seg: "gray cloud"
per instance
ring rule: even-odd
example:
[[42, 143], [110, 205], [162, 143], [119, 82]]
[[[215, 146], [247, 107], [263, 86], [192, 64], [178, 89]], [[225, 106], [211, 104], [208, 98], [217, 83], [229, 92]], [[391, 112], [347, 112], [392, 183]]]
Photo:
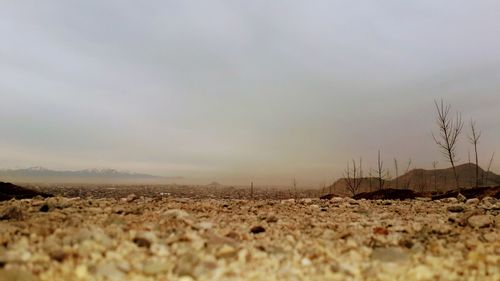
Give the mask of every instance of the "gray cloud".
[[[484, 132], [479, 154], [485, 163], [491, 151], [499, 150], [500, 131], [496, 106], [500, 103], [500, 4], [496, 1], [423, 1], [403, 4], [399, 1], [316, 1], [309, 3], [301, 1], [84, 1], [13, 1], [0, 4], [0, 87], [1, 149], [4, 167], [38, 165], [59, 168], [115, 167], [165, 175], [180, 175], [199, 182], [215, 179], [229, 183], [245, 183], [251, 180], [283, 185], [295, 176], [304, 183], [316, 184], [340, 175], [347, 159], [363, 156], [367, 166], [373, 165], [379, 147], [389, 164], [394, 156], [403, 159], [412, 156], [417, 166], [426, 167], [439, 156], [430, 136], [434, 124], [433, 99], [443, 97], [467, 118], [474, 117]], [[460, 145], [464, 160], [468, 148], [465, 142]]]

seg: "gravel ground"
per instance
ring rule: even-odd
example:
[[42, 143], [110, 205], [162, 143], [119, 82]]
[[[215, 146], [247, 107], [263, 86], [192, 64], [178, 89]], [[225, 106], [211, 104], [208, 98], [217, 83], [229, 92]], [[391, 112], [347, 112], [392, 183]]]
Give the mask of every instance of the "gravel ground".
[[500, 280], [500, 202], [493, 198], [471, 199], [465, 202], [453, 197], [433, 202], [426, 199], [404, 201], [356, 200], [348, 198], [285, 200], [215, 200], [211, 199], [139, 198], [132, 195], [122, 199], [38, 198], [0, 202], [0, 281], [23, 280], [269, 280]]

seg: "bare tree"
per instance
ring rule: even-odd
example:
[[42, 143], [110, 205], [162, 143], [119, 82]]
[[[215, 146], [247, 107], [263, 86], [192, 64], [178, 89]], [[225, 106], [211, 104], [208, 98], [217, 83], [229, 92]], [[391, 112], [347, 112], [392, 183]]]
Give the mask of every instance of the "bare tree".
[[387, 176], [388, 175], [386, 170], [383, 167], [383, 162], [381, 159], [380, 154], [380, 150], [378, 150], [378, 154], [377, 169], [376, 171], [379, 184], [379, 190], [382, 190], [384, 187], [385, 183], [385, 179]]
[[433, 161], [432, 164], [433, 168], [434, 184], [434, 190], [437, 191], [437, 167], [438, 161]]
[[398, 175], [399, 177], [398, 170], [398, 162], [396, 158], [394, 158], [395, 174], [395, 178], [396, 184], [395, 188], [399, 188], [399, 180]]
[[360, 157], [359, 166], [357, 166], [356, 162], [353, 158], [352, 163], [352, 171], [348, 162], [347, 167], [345, 170], [344, 177], [348, 191], [352, 194], [352, 196], [356, 195], [360, 187], [362, 180], [362, 160]]
[[252, 201], [254, 198], [254, 189], [253, 180], [251, 183], [250, 190], [250, 195]]
[[475, 172], [475, 188], [479, 187], [479, 171], [478, 154], [477, 145], [481, 136], [481, 131], [478, 130], [476, 126], [476, 122], [471, 119], [470, 124], [471, 132], [469, 136], [468, 137], [469, 141], [474, 147], [475, 159], [476, 163]]
[[450, 115], [450, 111], [451, 107], [449, 104], [445, 106], [443, 100], [440, 102], [434, 101], [436, 106], [437, 114], [437, 124], [439, 128], [439, 138], [432, 134], [434, 140], [441, 150], [444, 157], [446, 157], [452, 166], [456, 184], [456, 188], [460, 191], [459, 178], [455, 166], [455, 162], [457, 162], [456, 150], [457, 142], [459, 136], [463, 127], [463, 123], [461, 115], [458, 111], [454, 120]]
[[487, 184], [488, 178], [490, 173], [490, 169], [494, 158], [495, 152], [493, 152], [489, 162], [486, 174], [485, 184]]

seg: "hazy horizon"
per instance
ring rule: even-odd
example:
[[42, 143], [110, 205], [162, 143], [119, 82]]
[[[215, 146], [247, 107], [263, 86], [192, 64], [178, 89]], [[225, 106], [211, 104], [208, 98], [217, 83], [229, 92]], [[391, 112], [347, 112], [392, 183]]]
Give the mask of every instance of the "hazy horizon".
[[[492, 153], [500, 149], [500, 3], [495, 1], [422, 1], [411, 3], [384, 1], [355, 3], [351, 1], [280, 2], [262, 1], [212, 1], [208, 2], [170, 1], [83, 1], [14, 1], [0, 4], [0, 60], [0, 133], [0, 169], [39, 166], [56, 170], [77, 170], [91, 168], [111, 168], [155, 175], [184, 177], [186, 182], [205, 183], [215, 181], [226, 184], [288, 185], [295, 176], [300, 186], [328, 183], [341, 176], [348, 161], [362, 157], [364, 169], [375, 166], [379, 148], [387, 168], [393, 169], [393, 158], [399, 159], [400, 171], [411, 156], [415, 168], [432, 168], [432, 161], [439, 161], [438, 168], [449, 167], [432, 138], [431, 132], [436, 132], [434, 100], [442, 98], [463, 115], [465, 124], [459, 147], [459, 164], [468, 162], [468, 151], [474, 152], [467, 140], [468, 122], [473, 117], [482, 133], [479, 146], [479, 165], [486, 169]], [[491, 171], [499, 173], [499, 160], [493, 163]]]

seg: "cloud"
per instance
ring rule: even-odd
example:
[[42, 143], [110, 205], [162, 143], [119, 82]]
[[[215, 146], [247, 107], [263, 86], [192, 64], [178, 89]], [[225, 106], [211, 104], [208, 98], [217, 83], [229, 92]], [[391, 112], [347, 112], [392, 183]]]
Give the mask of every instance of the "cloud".
[[[443, 97], [468, 118], [474, 117], [485, 133], [480, 157], [486, 159], [491, 151], [498, 150], [499, 128], [495, 121], [499, 116], [494, 105], [500, 103], [500, 38], [499, 5], [495, 0], [476, 3], [465, 1], [422, 1], [402, 4], [397, 1], [355, 3], [351, 1], [280, 2], [258, 1], [212, 1], [205, 3], [185, 1], [148, 1], [139, 3], [132, 1], [29, 1], [0, 3], [0, 55], [1, 129], [3, 146], [12, 148], [11, 155], [2, 165], [51, 165], [55, 168], [67, 166], [86, 168], [95, 161], [95, 166], [110, 166], [169, 175], [173, 173], [202, 180], [216, 178], [234, 183], [245, 183], [250, 179], [282, 183], [294, 176], [310, 184], [321, 182], [327, 177], [339, 176], [347, 159], [363, 156], [367, 166], [372, 165], [379, 147], [387, 159], [414, 157], [416, 165], [427, 167], [438, 155], [430, 136], [433, 125], [433, 99]], [[40, 157], [32, 157], [25, 151], [36, 151]]]

